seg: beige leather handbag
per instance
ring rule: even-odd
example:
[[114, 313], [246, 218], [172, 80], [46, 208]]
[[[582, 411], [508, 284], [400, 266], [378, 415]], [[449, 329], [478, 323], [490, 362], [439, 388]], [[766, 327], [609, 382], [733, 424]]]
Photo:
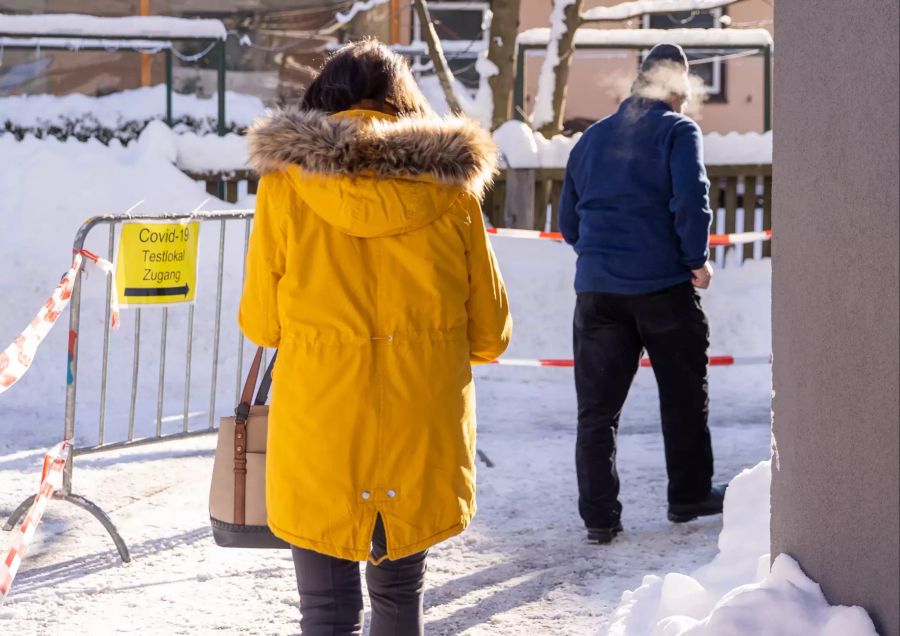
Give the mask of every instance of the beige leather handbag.
[[286, 548], [291, 547], [272, 533], [267, 524], [265, 493], [265, 472], [268, 408], [265, 404], [269, 393], [274, 357], [266, 372], [253, 406], [251, 402], [262, 360], [263, 348], [259, 347], [248, 373], [240, 402], [235, 411], [235, 416], [221, 418], [214, 464], [209, 503], [210, 518], [214, 539], [219, 546], [246, 548]]

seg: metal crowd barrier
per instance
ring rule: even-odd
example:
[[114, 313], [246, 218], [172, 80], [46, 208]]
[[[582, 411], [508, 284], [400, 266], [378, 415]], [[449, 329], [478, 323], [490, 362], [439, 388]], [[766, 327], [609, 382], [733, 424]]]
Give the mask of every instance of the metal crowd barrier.
[[[115, 258], [117, 228], [124, 222], [159, 222], [199, 221], [203, 226], [218, 224], [218, 252], [213, 315], [211, 365], [207, 421], [204, 427], [192, 427], [190, 422], [191, 374], [196, 361], [194, 353], [196, 300], [188, 305], [186, 330], [182, 336], [185, 343], [184, 392], [180, 431], [166, 434], [163, 429], [163, 410], [167, 369], [166, 354], [169, 331], [170, 307], [139, 307], [129, 310], [134, 316], [134, 335], [127, 431], [122, 439], [108, 439], [107, 420], [110, 344], [110, 307], [107, 301], [102, 337], [97, 435], [95, 443], [79, 446], [76, 437], [76, 397], [79, 381], [79, 339], [81, 323], [83, 269], [78, 275], [74, 284], [70, 305], [64, 433], [65, 438], [73, 441], [73, 447], [65, 467], [62, 488], [55, 493], [55, 498], [70, 502], [88, 511], [104, 526], [114, 542], [123, 562], [131, 561], [128, 548], [109, 516], [97, 505], [85, 497], [74, 493], [72, 484], [75, 456], [209, 434], [217, 430], [217, 406], [223, 293], [223, 277], [226, 258], [226, 225], [243, 225], [243, 251], [240, 255], [241, 273], [245, 262], [254, 210], [234, 210], [152, 215], [110, 215], [93, 217], [84, 223], [76, 234], [73, 250], [82, 250], [93, 229], [104, 225], [108, 227], [108, 260]], [[155, 427], [153, 434], [137, 436], [135, 424], [139, 382], [142, 366], [141, 315], [148, 311], [161, 313]], [[237, 401], [242, 381], [244, 350], [244, 336], [238, 333], [234, 402], [221, 408], [229, 411]], [[18, 506], [3, 527], [7, 530], [12, 529], [26, 512], [33, 501], [31, 497]], [[105, 297], [109, 297], [112, 281], [107, 279]], [[229, 302], [236, 306], [237, 297]]]

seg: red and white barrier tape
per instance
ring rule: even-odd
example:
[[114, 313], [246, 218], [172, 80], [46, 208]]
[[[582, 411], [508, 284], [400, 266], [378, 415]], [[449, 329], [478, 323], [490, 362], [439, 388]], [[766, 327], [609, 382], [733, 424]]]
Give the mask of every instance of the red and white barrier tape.
[[[491, 363], [492, 364], [506, 366], [535, 367], [561, 367], [570, 368], [575, 366], [574, 359], [526, 359], [502, 358]], [[709, 356], [709, 366], [763, 365], [772, 363], [772, 355], [764, 356]], [[639, 364], [643, 367], [652, 367], [650, 358], [643, 358]]]
[[48, 451], [45, 456], [41, 481], [39, 489], [32, 504], [18, 528], [14, 531], [13, 542], [0, 565], [0, 606], [5, 601], [26, 551], [29, 546], [48, 503], [55, 491], [62, 487], [64, 467], [70, 451], [70, 443], [64, 440]]
[[16, 383], [29, 369], [39, 346], [52, 329], [60, 315], [66, 308], [70, 300], [77, 274], [85, 263], [89, 263], [113, 279], [109, 301], [111, 309], [113, 329], [118, 327], [120, 318], [115, 283], [115, 275], [113, 265], [109, 262], [86, 250], [75, 253], [72, 265], [33, 320], [29, 324], [0, 355], [0, 395]]
[[[766, 231], [723, 234], [710, 234], [710, 247], [741, 245], [758, 241], [763, 241], [771, 239], [772, 231], [767, 229]], [[543, 239], [559, 241], [564, 240], [561, 233], [507, 228], [488, 228], [487, 233], [503, 237], [530, 239]]]

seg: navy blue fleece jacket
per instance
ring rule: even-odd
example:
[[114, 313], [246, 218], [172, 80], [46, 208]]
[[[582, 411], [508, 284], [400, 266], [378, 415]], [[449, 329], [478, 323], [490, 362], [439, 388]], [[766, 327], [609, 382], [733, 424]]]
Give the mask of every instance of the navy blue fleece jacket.
[[578, 253], [575, 291], [632, 294], [651, 293], [692, 279], [691, 270], [699, 268], [707, 261], [710, 223], [709, 184], [704, 166], [702, 134], [698, 125], [689, 117], [676, 113], [663, 102], [632, 97], [624, 101], [616, 113], [596, 123], [586, 131], [570, 155], [560, 204], [559, 227], [565, 239]]

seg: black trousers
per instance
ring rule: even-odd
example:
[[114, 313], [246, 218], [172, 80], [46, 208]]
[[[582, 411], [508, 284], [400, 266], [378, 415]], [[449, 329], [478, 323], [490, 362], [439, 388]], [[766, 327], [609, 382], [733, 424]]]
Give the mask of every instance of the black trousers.
[[574, 320], [575, 375], [578, 404], [578, 429], [576, 445], [576, 464], [579, 492], [579, 511], [587, 527], [609, 527], [619, 521], [622, 507], [618, 499], [620, 484], [616, 466], [617, 433], [620, 416], [644, 349], [649, 353], [658, 386], [668, 479], [668, 501], [677, 504], [694, 503], [704, 499], [710, 491], [713, 472], [713, 458], [708, 422], [708, 360], [709, 326], [696, 291], [690, 282], [649, 294], [625, 295], [598, 293], [578, 293]]
[[[363, 600], [361, 588], [360, 566], [359, 562], [340, 559], [292, 546], [292, 551], [301, 606], [301, 633], [305, 636], [349, 636], [362, 634], [363, 618]], [[366, 577], [372, 612], [369, 636], [420, 636], [424, 634], [423, 603], [427, 551], [396, 561], [385, 560], [378, 566], [366, 564]], [[387, 553], [384, 530], [379, 518], [373, 538], [373, 554]]]

